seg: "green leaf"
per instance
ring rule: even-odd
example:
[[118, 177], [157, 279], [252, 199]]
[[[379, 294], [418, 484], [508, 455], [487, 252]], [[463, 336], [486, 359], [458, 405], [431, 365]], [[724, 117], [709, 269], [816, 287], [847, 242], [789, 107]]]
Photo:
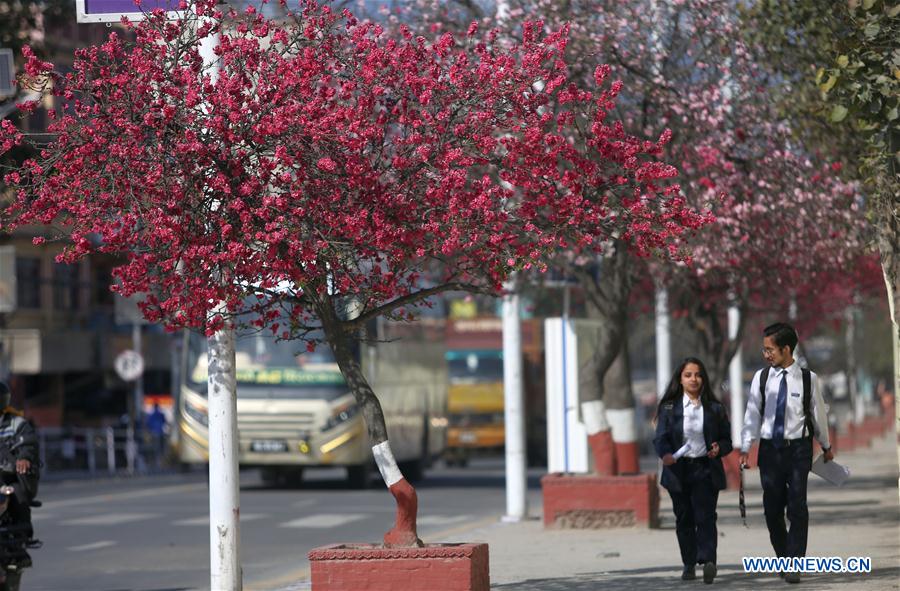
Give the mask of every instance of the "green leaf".
[[867, 38], [871, 39], [877, 36], [880, 31], [880, 25], [876, 22], [871, 22], [867, 24], [864, 30], [864, 33]]
[[898, 107], [894, 107], [888, 111], [886, 115], [886, 117], [888, 121], [893, 121], [897, 119], [898, 117]]
[[831, 121], [836, 123], [841, 121], [845, 119], [848, 113], [848, 109], [842, 105], [835, 105], [832, 110], [830, 116]]
[[894, 6], [888, 10], [887, 15], [890, 18], [894, 18], [899, 15], [900, 15], [900, 4], [896, 4], [898, 5]]
[[849, 63], [849, 59], [847, 55], [840, 55], [837, 60], [837, 63], [840, 68], [845, 68]]
[[875, 2], [875, 0], [863, 0], [863, 6], [864, 10], [868, 11], [869, 10], [874, 6]]
[[[815, 81], [816, 85], [820, 85], [825, 72], [824, 68], [818, 68], [816, 75]], [[900, 72], [900, 70], [897, 71]]]
[[827, 93], [834, 87], [838, 80], [838, 75], [829, 75], [829, 76], [825, 83], [820, 85], [820, 89], [823, 93]]

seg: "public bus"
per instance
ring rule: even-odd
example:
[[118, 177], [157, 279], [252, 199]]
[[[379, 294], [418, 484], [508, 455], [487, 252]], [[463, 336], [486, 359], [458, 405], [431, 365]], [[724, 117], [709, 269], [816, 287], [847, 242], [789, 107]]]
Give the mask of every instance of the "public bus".
[[[237, 413], [240, 467], [259, 467], [265, 484], [299, 484], [304, 469], [318, 467], [346, 467], [349, 485], [364, 489], [376, 471], [366, 427], [330, 349], [322, 343], [310, 353], [300, 341], [280, 341], [260, 331], [243, 331], [236, 337]], [[434, 457], [442, 455], [446, 444], [448, 375], [444, 353], [442, 320], [423, 318], [413, 323], [373, 322], [377, 337], [371, 344], [361, 343], [356, 349], [364, 374], [381, 402], [394, 456], [407, 479], [418, 479]], [[174, 441], [179, 461], [186, 464], [208, 463], [207, 372], [207, 343], [205, 337], [192, 331], [184, 335], [177, 406], [177, 436]]]

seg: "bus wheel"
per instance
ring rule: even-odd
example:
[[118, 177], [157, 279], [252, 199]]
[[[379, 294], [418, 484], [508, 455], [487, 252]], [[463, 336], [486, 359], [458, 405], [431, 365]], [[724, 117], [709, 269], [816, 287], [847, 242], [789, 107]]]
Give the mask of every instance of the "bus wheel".
[[351, 466], [347, 466], [347, 482], [350, 487], [354, 489], [365, 489], [369, 488], [372, 474], [371, 464], [367, 462], [359, 465]]

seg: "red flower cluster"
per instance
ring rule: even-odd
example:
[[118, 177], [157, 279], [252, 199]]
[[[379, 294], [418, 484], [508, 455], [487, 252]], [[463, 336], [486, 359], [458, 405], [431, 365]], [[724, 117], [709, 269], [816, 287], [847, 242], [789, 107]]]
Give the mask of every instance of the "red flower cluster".
[[[123, 294], [146, 293], [144, 314], [171, 327], [218, 327], [208, 314], [222, 300], [236, 313], [256, 306], [260, 325], [271, 325], [287, 303], [294, 322], [278, 327], [290, 338], [325, 302], [354, 301], [363, 314], [388, 313], [435, 291], [420, 291], [426, 278], [429, 284], [497, 289], [512, 270], [539, 266], [562, 244], [577, 249], [597, 249], [612, 236], [627, 238], [641, 251], [674, 251], [681, 232], [707, 221], [689, 208], [671, 179], [677, 171], [658, 160], [668, 136], [651, 143], [628, 135], [620, 124], [606, 121], [622, 85], [606, 85], [607, 67], [598, 68], [592, 91], [570, 81], [565, 55], [566, 30], [546, 33], [540, 23], [526, 23], [522, 45], [507, 50], [471, 28], [463, 42], [446, 33], [433, 42], [406, 32], [391, 38], [378, 26], [309, 2], [282, 20], [269, 20], [254, 11], [222, 13], [214, 0], [199, 0], [181, 21], [167, 21], [160, 12], [133, 26], [134, 43], [112, 34], [104, 44], [79, 51], [72, 74], [52, 76], [54, 92], [69, 99], [73, 108], [51, 125], [57, 139], [5, 180], [17, 188], [17, 201], [5, 215], [10, 224], [61, 223], [70, 227], [72, 243], [61, 258], [72, 261], [95, 250], [127, 253], [127, 263], [116, 270]], [[216, 73], [203, 62], [198, 47], [204, 37], [218, 35]], [[4, 121], [0, 143], [5, 151], [25, 139]], [[50, 66], [29, 55], [28, 72], [33, 76], [50, 74]], [[248, 295], [268, 296], [251, 306]]]

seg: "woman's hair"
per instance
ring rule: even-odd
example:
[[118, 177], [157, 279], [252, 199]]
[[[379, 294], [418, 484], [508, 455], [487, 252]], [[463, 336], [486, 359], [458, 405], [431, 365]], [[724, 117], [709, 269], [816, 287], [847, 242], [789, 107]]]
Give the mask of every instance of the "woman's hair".
[[706, 407], [713, 401], [719, 402], [713, 393], [707, 371], [702, 361], [694, 357], [686, 357], [679, 365], [673, 375], [658, 405], [657, 414], [662, 405], [668, 403], [679, 400], [683, 395], [683, 387], [681, 383], [681, 375], [687, 364], [696, 364], [699, 368], [702, 381], [700, 392], [700, 399], [703, 406]]

